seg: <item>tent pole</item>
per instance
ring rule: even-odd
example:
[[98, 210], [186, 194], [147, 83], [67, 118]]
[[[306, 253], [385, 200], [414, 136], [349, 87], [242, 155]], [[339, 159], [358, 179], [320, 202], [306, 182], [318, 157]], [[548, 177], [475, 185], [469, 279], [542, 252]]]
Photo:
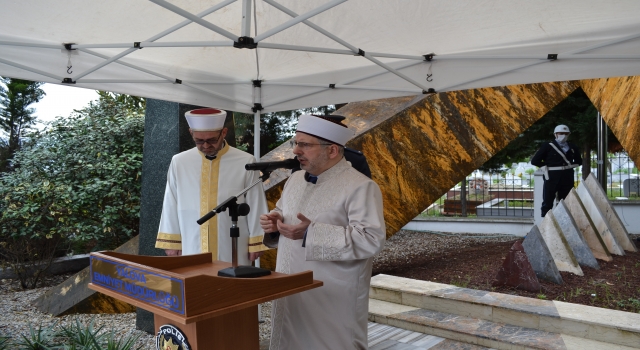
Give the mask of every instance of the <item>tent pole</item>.
[[326, 84], [300, 83], [278, 82], [270, 82], [268, 83], [263, 83], [264, 85], [275, 86], [300, 87], [310, 87], [333, 88], [337, 88], [357, 90], [389, 91], [413, 93], [418, 94], [422, 92], [420, 90], [412, 89], [390, 88], [370, 86], [360, 85], [331, 84], [333, 85], [329, 86]]
[[43, 71], [23, 65], [6, 60], [0, 58], [0, 63], [3, 63], [7, 65], [22, 69], [27, 71], [45, 76], [58, 80], [59, 82], [63, 80], [63, 78], [59, 76]]
[[[376, 59], [362, 50], [348, 43], [318, 26], [314, 25], [310, 22], [305, 21], [306, 17], [302, 20], [295, 23], [302, 22], [337, 42], [350, 49], [354, 54], [363, 56], [364, 57], [373, 63], [383, 68], [404, 80], [416, 86], [425, 91], [429, 91], [429, 88], [409, 77]], [[278, 4], [273, 1], [265, 0], [268, 3], [291, 16], [296, 16], [296, 13]], [[266, 35], [271, 32], [269, 31], [255, 38], [256, 42], [276, 33]], [[305, 16], [305, 15], [298, 16], [291, 20], [292, 21]], [[278, 29], [276, 27], [272, 30]]]
[[609, 41], [578, 49], [563, 53], [563, 55], [570, 55], [577, 54], [588, 51], [601, 48], [608, 46], [615, 45], [615, 44], [630, 40], [640, 37], [640, 33], [635, 33], [628, 36], [621, 38], [614, 39]]
[[254, 114], [254, 157], [255, 157], [258, 162], [260, 158], [260, 111], [256, 111]]
[[[129, 54], [138, 50], [137, 48], [126, 50], [117, 55], [107, 59], [107, 61], [92, 68], [87, 71], [80, 74], [73, 78], [74, 81], [108, 64], [118, 60], [123, 57]], [[191, 23], [191, 20], [186, 20], [150, 38], [145, 41], [155, 41]], [[231, 3], [235, 2], [237, 0], [227, 0], [202, 12], [195, 15], [191, 15], [199, 20], [203, 17], [224, 7]]]
[[[193, 22], [190, 20], [186, 20], [146, 40], [147, 41], [155, 41], [161, 38], [178, 30]], [[200, 13], [196, 14], [196, 17], [201, 18], [206, 16], [237, 1], [238, 0], [226, 0]]]
[[606, 194], [608, 181], [607, 180], [607, 132], [608, 127], [606, 123], [598, 111], [597, 122], [597, 178], [598, 182]]
[[286, 50], [308, 52], [312, 52], [325, 53], [347, 55], [352, 56], [356, 55], [352, 51], [343, 49], [336, 49], [317, 47], [306, 46], [294, 45], [281, 44], [273, 43], [261, 43], [257, 46], [264, 49], [273, 49]]
[[[302, 94], [291, 97], [289, 97], [279, 100], [275, 100], [271, 102], [268, 106], [263, 106], [266, 108], [282, 103], [288, 102], [297, 99], [313, 95], [327, 90], [331, 87], [328, 87], [314, 91]], [[382, 71], [371, 74], [369, 74], [346, 81], [341, 83], [341, 85], [346, 85], [354, 83], [371, 78], [373, 78], [385, 74], [390, 73], [387, 71]], [[402, 69], [410, 67], [422, 63], [420, 62], [410, 62], [407, 64], [403, 64], [395, 69]]]
[[13, 46], [27, 47], [36, 48], [60, 49], [64, 49], [64, 45], [54, 44], [42, 44], [32, 43], [20, 42], [4, 41], [0, 41], [0, 45]]
[[[353, 53], [357, 53], [358, 49], [354, 46], [350, 44], [329, 32], [317, 25], [311, 22], [305, 20], [303, 23], [324, 35], [344, 46], [351, 50]], [[263, 0], [267, 3], [285, 13], [292, 17], [297, 17], [298, 15], [297, 13], [276, 2], [272, 0]]]
[[254, 156], [256, 161], [260, 161], [260, 157], [261, 152], [260, 145], [260, 125], [261, 103], [261, 88], [260, 84], [254, 83], [253, 93], [254, 109], [253, 107], [254, 115]]
[[[335, 0], [324, 5], [318, 7], [304, 14], [298, 16], [278, 26], [266, 31], [259, 35], [254, 38], [254, 42], [259, 42], [284, 30], [299, 23], [328, 10], [338, 5], [347, 1], [348, 0]], [[159, 1], [157, 0], [150, 0], [153, 1]]]
[[251, 33], [250, 34], [251, 26], [251, 1], [253, 0], [243, 0], [242, 7], [242, 15], [241, 36], [244, 37], [249, 37]]
[[462, 85], [481, 80], [489, 78], [507, 73], [521, 69], [540, 64], [545, 63], [550, 61], [548, 60], [541, 61], [539, 60], [532, 63], [523, 64], [503, 70], [478, 77], [463, 81], [463, 82], [453, 84], [446, 87], [442, 87], [437, 90], [440, 91], [446, 91], [451, 90], [456, 87]]
[[162, 0], [148, 0], [166, 9], [190, 20], [198, 24], [230, 39], [236, 42], [238, 36], [223, 29], [207, 21], [200, 18], [200, 17], [189, 12], [172, 4]]
[[[203, 92], [213, 96], [215, 96], [244, 105], [251, 108], [251, 104], [235, 99], [219, 93], [207, 90], [192, 83], [181, 81], [180, 83], [184, 85]], [[120, 61], [116, 61], [117, 63], [136, 70], [152, 75], [165, 79], [172, 83], [176, 83], [176, 79], [163, 75], [159, 73], [124, 62]], [[107, 58], [107, 56], [85, 49], [80, 49], [80, 51], [102, 58]], [[81, 84], [82, 80], [75, 83]]]

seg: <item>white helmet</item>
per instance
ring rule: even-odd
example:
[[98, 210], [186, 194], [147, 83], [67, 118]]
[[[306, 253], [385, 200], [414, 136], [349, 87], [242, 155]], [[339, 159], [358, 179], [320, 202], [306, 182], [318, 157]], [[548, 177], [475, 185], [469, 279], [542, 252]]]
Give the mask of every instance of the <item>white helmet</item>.
[[554, 134], [559, 132], [563, 132], [570, 133], [568, 126], [564, 125], [558, 125], [554, 130]]

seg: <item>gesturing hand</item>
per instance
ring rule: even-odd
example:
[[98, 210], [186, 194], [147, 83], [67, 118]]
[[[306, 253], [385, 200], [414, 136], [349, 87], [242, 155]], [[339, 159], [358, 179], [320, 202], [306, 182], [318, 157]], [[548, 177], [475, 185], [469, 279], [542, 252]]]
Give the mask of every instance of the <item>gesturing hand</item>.
[[277, 227], [280, 234], [290, 239], [294, 240], [298, 240], [303, 238], [306, 231], [311, 222], [311, 220], [306, 217], [302, 214], [298, 212], [297, 217], [301, 222], [294, 225], [290, 225], [283, 223], [281, 219], [277, 219]]
[[270, 213], [261, 215], [260, 218], [260, 224], [262, 228], [265, 233], [269, 233], [278, 231], [277, 224], [278, 220], [282, 221], [283, 219], [281, 215], [277, 212], [272, 212]]

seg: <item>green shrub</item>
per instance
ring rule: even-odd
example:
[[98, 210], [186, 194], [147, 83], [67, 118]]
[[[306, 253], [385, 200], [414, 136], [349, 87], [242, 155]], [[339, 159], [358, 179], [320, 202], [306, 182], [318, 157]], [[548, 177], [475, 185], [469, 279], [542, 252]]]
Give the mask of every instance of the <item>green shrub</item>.
[[144, 123], [142, 110], [133, 110], [125, 103], [111, 98], [102, 98], [97, 102], [65, 119], [59, 118], [53, 122], [43, 131], [37, 131], [26, 136], [24, 146], [14, 155], [11, 172], [0, 174], [0, 263], [11, 266], [17, 272], [23, 288], [34, 288], [39, 277], [53, 257], [69, 254], [80, 254], [95, 250], [114, 249], [137, 234], [139, 223], [140, 193]]
[[114, 248], [136, 234], [138, 229], [144, 117], [140, 111], [130, 111], [126, 105], [113, 100], [102, 100], [65, 119], [56, 119], [44, 132], [36, 132], [27, 137], [31, 141], [16, 154], [14, 161], [15, 171], [0, 177], [0, 229], [3, 235], [52, 238], [57, 234], [74, 243], [78, 253], [86, 253], [86, 245], [98, 245], [99, 249]]

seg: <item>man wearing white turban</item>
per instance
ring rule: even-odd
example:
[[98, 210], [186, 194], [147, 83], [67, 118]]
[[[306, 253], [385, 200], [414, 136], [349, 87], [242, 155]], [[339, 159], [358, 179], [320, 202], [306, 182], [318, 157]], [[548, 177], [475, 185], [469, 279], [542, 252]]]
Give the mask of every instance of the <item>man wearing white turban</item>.
[[[196, 147], [178, 154], [173, 157], [169, 168], [156, 248], [164, 249], [167, 255], [186, 255], [210, 252], [215, 260], [232, 262], [232, 241], [230, 235], [231, 221], [227, 211], [218, 214], [202, 225], [197, 225], [197, 220], [228, 198], [237, 194], [258, 180], [259, 172], [249, 172], [244, 169], [245, 164], [255, 162], [255, 158], [249, 154], [229, 146], [224, 139], [228, 131], [224, 126], [227, 112], [211, 108], [190, 110], [185, 115]], [[238, 199], [238, 203], [247, 202], [250, 207], [249, 215], [239, 217], [238, 224], [240, 235], [238, 239], [238, 264], [247, 265], [260, 256], [267, 247], [262, 244], [263, 235], [259, 222], [259, 214], [268, 210], [262, 185], [257, 185]]]
[[368, 298], [373, 256], [383, 248], [386, 235], [381, 192], [377, 184], [354, 168], [344, 158], [344, 145], [354, 134], [345, 125], [316, 116], [302, 115], [292, 145], [303, 171], [294, 172], [286, 182], [281, 196], [274, 210], [260, 217], [260, 223], [265, 232], [264, 245], [278, 248], [276, 271], [289, 274], [312, 270], [314, 279], [323, 281], [323, 287], [275, 300], [272, 307], [272, 317], [271, 350], [290, 349], [367, 349]]

